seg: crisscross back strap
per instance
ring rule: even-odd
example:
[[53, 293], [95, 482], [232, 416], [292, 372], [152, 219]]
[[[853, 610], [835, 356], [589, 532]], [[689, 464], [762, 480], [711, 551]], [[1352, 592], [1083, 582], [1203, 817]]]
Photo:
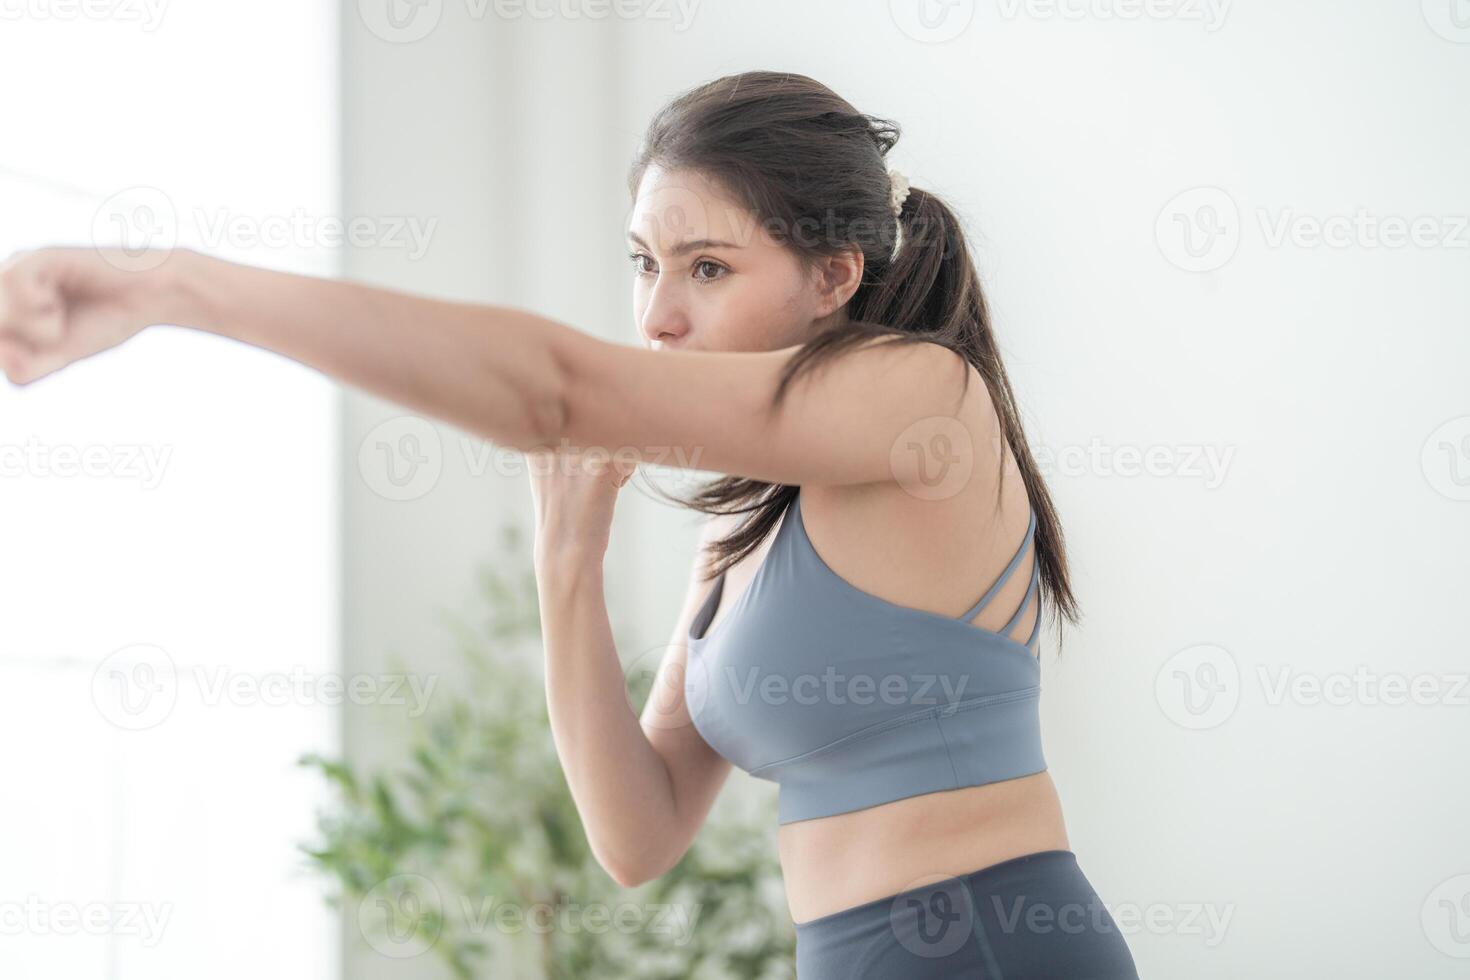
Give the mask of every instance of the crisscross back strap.
[[[1012, 559], [996, 581], [970, 610], [959, 618], [965, 621], [973, 620], [1008, 581], [1024, 557], [1028, 546], [1032, 542], [1036, 524], [1035, 509], [1028, 507], [1029, 516], [1027, 532]], [[1021, 610], [1017, 612], [1017, 618], [1024, 610], [1035, 587], [1035, 568], [1033, 568], [1033, 582], [1027, 593], [1026, 599], [1022, 601]], [[1015, 626], [1015, 619], [1002, 633], [1008, 633], [1010, 627]]]
[[[1033, 569], [1027, 591], [1011, 620], [998, 632], [1004, 636], [1010, 636], [1012, 630], [1019, 624], [1030, 605], [1033, 596], [1036, 592], [1039, 583], [1040, 565], [1034, 562]], [[1035, 636], [1035, 626], [1031, 638], [1026, 641], [1026, 645], [1030, 645]], [[1039, 626], [1039, 615], [1036, 626]]]

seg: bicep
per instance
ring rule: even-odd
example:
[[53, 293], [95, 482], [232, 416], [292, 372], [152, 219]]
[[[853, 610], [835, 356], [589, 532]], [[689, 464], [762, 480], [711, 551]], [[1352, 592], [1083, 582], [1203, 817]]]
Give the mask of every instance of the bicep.
[[972, 460], [987, 429], [981, 403], [990, 404], [972, 366], [958, 354], [936, 343], [886, 344], [868, 341], [804, 372], [788, 386], [780, 408], [771, 408], [781, 370], [799, 347], [753, 352], [658, 351], [611, 343], [574, 331], [563, 336], [560, 354], [564, 385], [561, 437], [576, 446], [595, 446], [635, 455], [639, 462], [723, 473], [785, 485], [839, 485], [924, 479], [933, 460], [925, 460], [929, 447], [964, 454], [967, 439]]

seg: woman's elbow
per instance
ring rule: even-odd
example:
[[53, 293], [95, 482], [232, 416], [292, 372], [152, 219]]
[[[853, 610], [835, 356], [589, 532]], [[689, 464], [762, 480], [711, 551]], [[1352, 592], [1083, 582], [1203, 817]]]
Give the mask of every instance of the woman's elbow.
[[526, 395], [526, 423], [523, 429], [525, 436], [515, 441], [521, 444], [512, 447], [524, 453], [539, 449], [560, 449], [562, 439], [566, 430], [567, 408], [563, 386], [557, 381], [550, 387], [534, 389]]
[[614, 881], [624, 888], [633, 888], [654, 880], [669, 872], [682, 858], [687, 850], [687, 845], [676, 850], [668, 849], [671, 838], [651, 833], [638, 846], [610, 854], [606, 849], [594, 847], [594, 854], [599, 863]]
[[630, 889], [638, 887], [653, 879], [657, 875], [649, 875], [628, 866], [604, 864], [604, 868], [612, 879], [621, 887]]
[[566, 431], [569, 407], [567, 357], [580, 336], [576, 330], [560, 322], [529, 314], [521, 323], [532, 339], [522, 347], [530, 353], [525, 361], [517, 365], [517, 376], [500, 380], [517, 395], [521, 418], [511, 427], [514, 431], [506, 437], [512, 448], [525, 452], [540, 449], [558, 449]]
[[637, 859], [615, 859], [598, 857], [599, 863], [613, 880], [621, 887], [630, 889], [638, 887], [661, 876], [666, 869], [659, 867], [647, 860]]

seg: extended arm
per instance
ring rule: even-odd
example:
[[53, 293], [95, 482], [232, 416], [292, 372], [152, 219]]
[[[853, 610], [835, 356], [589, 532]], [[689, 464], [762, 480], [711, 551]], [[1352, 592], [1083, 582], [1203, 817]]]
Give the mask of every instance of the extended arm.
[[775, 413], [769, 407], [781, 369], [797, 348], [752, 352], [655, 351], [611, 343], [539, 315], [511, 307], [448, 302], [365, 285], [256, 268], [181, 249], [150, 272], [123, 272], [93, 248], [64, 248], [25, 253], [0, 267], [0, 357], [11, 380], [24, 384], [126, 339], [149, 324], [167, 323], [201, 329], [282, 354], [344, 382], [512, 448], [596, 446], [662, 465], [722, 472], [783, 484], [846, 484], [922, 478], [923, 455], [903, 450], [920, 419], [960, 417], [964, 371], [974, 371], [960, 356], [934, 343], [900, 348], [862, 347], [798, 380]]

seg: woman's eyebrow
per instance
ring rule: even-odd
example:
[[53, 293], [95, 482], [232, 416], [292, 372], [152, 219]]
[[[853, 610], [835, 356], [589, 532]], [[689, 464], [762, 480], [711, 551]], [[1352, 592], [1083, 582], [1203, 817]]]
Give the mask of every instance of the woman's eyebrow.
[[[692, 251], [709, 248], [739, 248], [744, 247], [735, 243], [711, 239], [699, 239], [685, 242], [675, 246], [672, 250], [672, 254], [677, 256]], [[652, 251], [651, 247], [636, 232], [628, 231], [628, 238], [644, 248]]]

